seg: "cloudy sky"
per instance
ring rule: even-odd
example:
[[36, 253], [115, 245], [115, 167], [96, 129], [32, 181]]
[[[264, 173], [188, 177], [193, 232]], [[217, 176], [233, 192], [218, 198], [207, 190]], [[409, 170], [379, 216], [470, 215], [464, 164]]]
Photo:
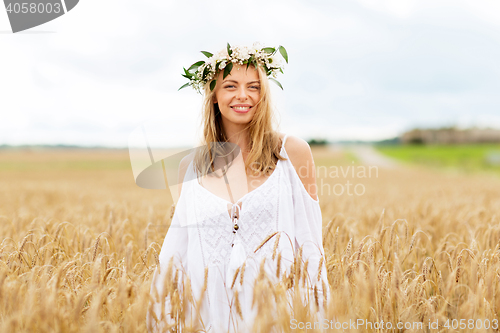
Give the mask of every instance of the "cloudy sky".
[[272, 86], [281, 131], [307, 139], [315, 137], [333, 140], [352, 139], [368, 140], [389, 138], [415, 126], [500, 126], [500, 4], [499, 0], [463, 1], [419, 0], [259, 1], [234, 1], [82, 0], [74, 9], [58, 19], [20, 33], [12, 34], [6, 11], [0, 11], [0, 144], [72, 144], [126, 147], [132, 134], [144, 123], [151, 140], [165, 145], [194, 144], [197, 135], [202, 98], [190, 89], [176, 90], [187, 81], [181, 76], [182, 68], [204, 58], [200, 50], [215, 52], [230, 44], [252, 44], [255, 40], [270, 46], [284, 45], [289, 53], [289, 62], [279, 79], [285, 90]]

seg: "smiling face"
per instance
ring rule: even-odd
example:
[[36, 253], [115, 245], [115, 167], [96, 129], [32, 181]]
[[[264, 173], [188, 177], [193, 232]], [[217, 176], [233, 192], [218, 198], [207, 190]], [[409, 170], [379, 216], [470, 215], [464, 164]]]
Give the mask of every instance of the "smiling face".
[[251, 121], [255, 113], [256, 106], [260, 99], [260, 83], [258, 71], [253, 66], [247, 67], [243, 65], [234, 64], [230, 74], [223, 80], [223, 72], [219, 73], [214, 93], [214, 98], [213, 102], [218, 104], [219, 109], [221, 113], [224, 126], [245, 125]]

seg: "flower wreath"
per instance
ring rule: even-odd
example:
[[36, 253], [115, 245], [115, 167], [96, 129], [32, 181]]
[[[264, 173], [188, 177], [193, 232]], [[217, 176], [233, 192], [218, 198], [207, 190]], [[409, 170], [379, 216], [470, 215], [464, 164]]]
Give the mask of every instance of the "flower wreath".
[[210, 81], [210, 89], [212, 92], [216, 85], [215, 75], [218, 71], [223, 70], [223, 79], [230, 73], [234, 63], [242, 65], [246, 64], [248, 68], [251, 64], [257, 69], [257, 65], [261, 65], [265, 71], [267, 76], [283, 90], [282, 86], [276, 79], [278, 71], [283, 73], [283, 66], [277, 54], [277, 50], [288, 64], [288, 56], [284, 46], [262, 48], [258, 43], [254, 43], [252, 47], [240, 46], [231, 47], [228, 42], [226, 49], [220, 51], [215, 55], [205, 51], [200, 51], [209, 59], [205, 61], [199, 61], [190, 66], [186, 71], [185, 67], [183, 76], [189, 80], [189, 82], [180, 87], [179, 90], [188, 86], [191, 86], [200, 93], [203, 86]]

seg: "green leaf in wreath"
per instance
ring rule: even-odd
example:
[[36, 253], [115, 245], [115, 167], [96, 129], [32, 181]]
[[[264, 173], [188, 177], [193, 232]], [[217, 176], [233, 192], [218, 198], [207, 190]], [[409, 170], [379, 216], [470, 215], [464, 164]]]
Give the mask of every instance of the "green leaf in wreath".
[[252, 62], [252, 64], [255, 68], [256, 70], [258, 68], [258, 64], [256, 59], [255, 58]]
[[232, 52], [231, 48], [229, 43], [227, 43], [227, 50], [228, 56], [231, 56]]
[[263, 48], [262, 51], [263, 51], [270, 54], [274, 53], [276, 51], [275, 48], [269, 47], [265, 47], [267, 48]]
[[214, 79], [210, 84], [210, 90], [213, 91], [216, 85], [216, 79]]
[[178, 91], [190, 85], [190, 83], [187, 83], [185, 84], [178, 89]]
[[212, 53], [205, 51], [201, 51], [201, 53], [202, 53], [208, 58], [212, 57], [214, 55]]
[[231, 63], [228, 63], [224, 69], [223, 78], [224, 79], [228, 76], [232, 69], [233, 65], [232, 61]]
[[209, 67], [205, 67], [202, 75], [202, 78], [204, 81], [209, 72]]
[[248, 68], [253, 61], [254, 60], [254, 56], [252, 54], [247, 61], [247, 64], [246, 69], [248, 69]]
[[288, 56], [286, 50], [283, 46], [279, 46], [279, 51], [285, 60], [287, 64], [288, 62]]
[[196, 69], [200, 66], [205, 63], [204, 61], [200, 61], [195, 63], [189, 67], [188, 71], [195, 69]]
[[274, 82], [283, 90], [283, 88], [281, 84], [276, 80], [274, 78], [270, 78], [268, 79]]

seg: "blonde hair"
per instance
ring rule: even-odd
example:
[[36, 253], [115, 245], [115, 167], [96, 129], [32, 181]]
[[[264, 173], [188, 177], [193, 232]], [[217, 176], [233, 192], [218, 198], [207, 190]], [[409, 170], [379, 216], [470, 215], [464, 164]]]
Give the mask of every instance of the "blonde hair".
[[[257, 65], [257, 70], [260, 82], [260, 99], [255, 106], [255, 112], [253, 117], [246, 128], [249, 128], [250, 142], [249, 153], [245, 162], [245, 172], [253, 174], [263, 174], [268, 175], [270, 171], [274, 170], [278, 160], [287, 160], [279, 154], [282, 143], [279, 135], [273, 127], [275, 116], [271, 101], [269, 81], [262, 67]], [[215, 93], [215, 89], [211, 90], [209, 81], [204, 88], [204, 93], [203, 110], [201, 124], [203, 131], [203, 136], [200, 148], [197, 149], [194, 160], [194, 167], [203, 177], [214, 170], [214, 160], [219, 157], [227, 156], [227, 146], [223, 144], [228, 141], [222, 125], [222, 116], [217, 106], [213, 102]]]

